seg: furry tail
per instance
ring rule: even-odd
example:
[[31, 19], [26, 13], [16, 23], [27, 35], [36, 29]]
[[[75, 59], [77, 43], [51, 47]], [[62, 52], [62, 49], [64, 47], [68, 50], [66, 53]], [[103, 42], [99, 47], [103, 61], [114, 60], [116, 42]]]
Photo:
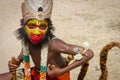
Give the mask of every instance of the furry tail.
[[78, 76], [78, 79], [76, 80], [83, 80], [88, 70], [89, 62], [86, 62], [86, 63], [82, 65], [81, 71]]
[[110, 43], [104, 46], [100, 53], [100, 63], [101, 75], [99, 79], [100, 80], [107, 80], [108, 72], [106, 64], [108, 52], [110, 50], [114, 47], [116, 47], [120, 48], [120, 43], [118, 42], [110, 42]]

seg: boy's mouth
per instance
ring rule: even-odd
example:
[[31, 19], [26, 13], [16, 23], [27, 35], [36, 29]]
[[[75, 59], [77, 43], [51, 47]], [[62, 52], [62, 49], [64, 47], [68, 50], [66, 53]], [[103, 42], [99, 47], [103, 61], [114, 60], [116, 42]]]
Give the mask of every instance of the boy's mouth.
[[35, 35], [31, 33], [30, 35], [30, 39], [32, 43], [36, 44], [40, 42], [42, 39], [44, 35], [42, 33], [38, 35]]

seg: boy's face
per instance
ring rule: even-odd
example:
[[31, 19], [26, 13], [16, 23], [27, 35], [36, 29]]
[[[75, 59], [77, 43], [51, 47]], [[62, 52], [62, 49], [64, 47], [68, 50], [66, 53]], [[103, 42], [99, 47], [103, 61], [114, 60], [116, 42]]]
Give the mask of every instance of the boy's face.
[[44, 20], [40, 21], [36, 19], [32, 19], [30, 20], [29, 20], [25, 26], [25, 30], [30, 40], [33, 44], [37, 44], [38, 43], [44, 38], [48, 28], [48, 24], [46, 20]]

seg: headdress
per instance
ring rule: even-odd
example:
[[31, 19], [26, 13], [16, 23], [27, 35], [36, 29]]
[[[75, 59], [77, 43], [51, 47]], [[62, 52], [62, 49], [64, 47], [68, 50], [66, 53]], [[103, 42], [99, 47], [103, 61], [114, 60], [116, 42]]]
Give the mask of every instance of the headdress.
[[30, 19], [35, 18], [39, 20], [42, 20], [46, 18], [51, 18], [52, 8], [53, 4], [53, 0], [25, 0], [22, 4], [21, 9], [22, 7], [22, 16], [24, 20], [24, 24], [25, 23]]

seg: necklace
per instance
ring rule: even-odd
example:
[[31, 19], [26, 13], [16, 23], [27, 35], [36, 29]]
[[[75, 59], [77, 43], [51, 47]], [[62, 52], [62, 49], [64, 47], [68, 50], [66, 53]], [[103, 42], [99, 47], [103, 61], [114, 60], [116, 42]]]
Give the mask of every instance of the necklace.
[[47, 46], [43, 47], [43, 49], [41, 51], [41, 60], [40, 73], [40, 80], [46, 80], [46, 76], [47, 68], [47, 62], [48, 50], [48, 46]]
[[[40, 74], [40, 80], [46, 80], [47, 64], [47, 60], [48, 50], [48, 45], [46, 45], [42, 48], [41, 53], [41, 59], [40, 72], [39, 70]], [[25, 45], [23, 41], [22, 44], [22, 45], [24, 57], [23, 56], [24, 64], [25, 76], [25, 80], [31, 80], [31, 76], [30, 65], [29, 53], [29, 49], [28, 46]]]

